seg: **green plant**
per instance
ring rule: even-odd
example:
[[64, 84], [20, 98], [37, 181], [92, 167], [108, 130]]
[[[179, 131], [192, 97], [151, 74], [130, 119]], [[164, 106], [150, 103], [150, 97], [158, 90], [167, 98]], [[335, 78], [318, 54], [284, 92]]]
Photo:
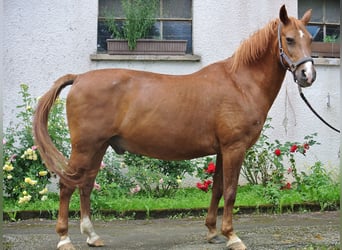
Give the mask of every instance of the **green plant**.
[[155, 159], [144, 156], [137, 155], [126, 153], [124, 156], [124, 162], [128, 169], [127, 175], [137, 184], [136, 188], [131, 190], [132, 193], [136, 193], [140, 191], [140, 189], [150, 196], [157, 197], [161, 197], [173, 195], [184, 177], [186, 173], [192, 174], [195, 170], [195, 166], [190, 160], [178, 161], [167, 161]]
[[[39, 155], [37, 148], [34, 144], [32, 132], [32, 125], [31, 120], [34, 112], [33, 108], [37, 101], [28, 93], [29, 87], [25, 84], [20, 84], [20, 92], [22, 99], [22, 104], [17, 106], [18, 113], [17, 116], [18, 121], [15, 125], [12, 121], [4, 134], [3, 145], [3, 160], [4, 164], [3, 168], [4, 196], [16, 199], [21, 204], [40, 199], [45, 200], [48, 198], [48, 193], [47, 186], [50, 182], [50, 174], [46, 169]], [[63, 113], [64, 107], [64, 101], [58, 99], [51, 113], [49, 119], [49, 132], [52, 136], [52, 139], [57, 146], [64, 154], [68, 155], [70, 151], [68, 135], [68, 133]]]
[[271, 118], [268, 118], [263, 129], [259, 139], [254, 146], [249, 149], [246, 153], [241, 172], [242, 174], [250, 184], [260, 184], [267, 186], [269, 182], [278, 185], [282, 188], [291, 188], [291, 184], [287, 182], [287, 175], [291, 175], [295, 178], [296, 182], [301, 181], [297, 172], [296, 160], [297, 154], [305, 156], [310, 147], [319, 143], [313, 139], [317, 134], [308, 135], [304, 137], [304, 142], [288, 142], [282, 143], [278, 140], [270, 142], [269, 138], [265, 133], [267, 129], [273, 129], [270, 125]]
[[128, 39], [128, 46], [130, 50], [134, 50], [138, 39], [146, 37], [152, 28], [155, 21], [155, 15], [157, 7], [157, 0], [122, 0], [121, 3], [125, 17], [125, 18], [122, 24], [115, 20], [114, 11], [110, 12], [107, 9], [105, 16], [105, 22], [109, 30], [112, 34], [113, 38], [124, 39]]
[[337, 35], [326, 35], [324, 38], [324, 42], [331, 43], [338, 42], [338, 38]]
[[319, 202], [322, 210], [327, 206], [331, 205], [331, 201], [335, 201], [339, 199], [339, 185], [336, 184], [329, 175], [321, 162], [317, 162], [312, 166], [311, 166], [308, 173], [302, 172], [300, 178], [298, 186], [298, 191], [299, 191], [305, 194], [306, 198], [315, 202]]

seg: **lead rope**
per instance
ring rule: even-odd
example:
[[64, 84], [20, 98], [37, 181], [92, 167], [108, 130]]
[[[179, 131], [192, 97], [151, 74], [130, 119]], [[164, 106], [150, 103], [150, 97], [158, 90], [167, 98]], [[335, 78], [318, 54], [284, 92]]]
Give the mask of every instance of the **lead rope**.
[[330, 128], [339, 133], [340, 133], [340, 130], [337, 129], [324, 120], [313, 108], [304, 95], [300, 86], [298, 84], [298, 89], [301, 97], [306, 104], [315, 115], [325, 124]]

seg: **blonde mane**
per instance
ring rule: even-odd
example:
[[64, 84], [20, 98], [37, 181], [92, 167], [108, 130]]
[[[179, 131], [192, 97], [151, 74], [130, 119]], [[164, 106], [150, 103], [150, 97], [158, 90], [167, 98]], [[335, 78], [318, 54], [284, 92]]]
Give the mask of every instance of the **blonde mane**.
[[247, 65], [259, 59], [266, 53], [271, 49], [270, 43], [272, 40], [274, 32], [279, 22], [279, 19], [276, 19], [267, 24], [265, 27], [260, 29], [253, 34], [241, 44], [232, 57], [233, 61], [231, 71], [235, 71], [242, 65]]

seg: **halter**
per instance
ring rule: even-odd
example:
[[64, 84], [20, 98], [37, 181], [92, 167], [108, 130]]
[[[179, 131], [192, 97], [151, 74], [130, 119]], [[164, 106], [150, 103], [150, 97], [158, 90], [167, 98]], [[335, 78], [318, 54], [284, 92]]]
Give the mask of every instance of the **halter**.
[[[280, 57], [280, 61], [282, 65], [285, 69], [290, 71], [293, 75], [294, 77], [294, 81], [297, 82], [297, 79], [295, 75], [295, 72], [300, 65], [305, 63], [309, 61], [313, 64], [314, 62], [312, 58], [313, 57], [305, 57], [301, 59], [296, 62], [294, 62], [286, 55], [282, 46], [281, 33], [281, 23], [279, 23], [278, 28], [278, 40]], [[283, 60], [285, 60], [287, 64], [287, 67], [284, 63]]]

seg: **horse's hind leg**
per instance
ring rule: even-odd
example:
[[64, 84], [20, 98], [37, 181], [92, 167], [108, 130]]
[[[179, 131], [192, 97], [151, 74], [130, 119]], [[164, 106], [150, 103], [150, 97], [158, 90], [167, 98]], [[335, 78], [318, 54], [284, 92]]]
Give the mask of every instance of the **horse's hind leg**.
[[[81, 232], [86, 234], [88, 236], [87, 243], [92, 246], [103, 246], [103, 243], [99, 236], [95, 233], [94, 229], [90, 220], [90, 194], [92, 190], [96, 176], [100, 167], [101, 161], [106, 149], [105, 145], [98, 149], [91, 144], [90, 143], [87, 151], [84, 147], [82, 153], [77, 152], [77, 150], [73, 150], [68, 164], [70, 168], [76, 171], [76, 175], [79, 179], [80, 183], [78, 186], [80, 192], [81, 210]], [[68, 235], [68, 224], [69, 204], [71, 196], [76, 189], [63, 184], [60, 180], [60, 208], [56, 227], [56, 231], [60, 237], [60, 241], [57, 247], [60, 250], [75, 250]]]
[[225, 240], [219, 238], [216, 225], [217, 221], [217, 219], [218, 205], [223, 193], [223, 186], [222, 165], [222, 155], [218, 153], [216, 161], [216, 170], [213, 179], [213, 187], [211, 201], [210, 205], [206, 219], [206, 223], [205, 223], [209, 231], [207, 235], [207, 238], [208, 242], [217, 244], [225, 242]]
[[94, 247], [99, 247], [104, 245], [103, 241], [100, 238], [96, 233], [92, 224], [90, 220], [90, 212], [91, 208], [90, 201], [90, 196], [94, 186], [95, 179], [100, 167], [101, 162], [107, 148], [107, 146], [103, 146], [97, 153], [92, 156], [92, 158], [87, 161], [89, 168], [85, 171], [84, 176], [84, 182], [79, 187], [80, 194], [81, 212], [81, 220], [80, 227], [81, 233], [87, 235], [87, 245]]
[[80, 229], [82, 234], [86, 234], [88, 236], [87, 239], [87, 244], [90, 246], [98, 247], [104, 245], [103, 241], [100, 238], [96, 233], [90, 220], [90, 195], [93, 188], [95, 178], [90, 178], [92, 179], [88, 179], [85, 183], [80, 189], [81, 212], [81, 218]]
[[69, 208], [69, 204], [71, 196], [73, 193], [75, 189], [70, 187], [66, 186], [60, 181], [60, 198], [59, 211], [58, 218], [56, 226], [56, 231], [59, 235], [60, 236], [60, 240], [57, 246], [57, 249], [62, 250], [73, 250], [76, 248], [74, 248], [68, 235], [68, 224]]

